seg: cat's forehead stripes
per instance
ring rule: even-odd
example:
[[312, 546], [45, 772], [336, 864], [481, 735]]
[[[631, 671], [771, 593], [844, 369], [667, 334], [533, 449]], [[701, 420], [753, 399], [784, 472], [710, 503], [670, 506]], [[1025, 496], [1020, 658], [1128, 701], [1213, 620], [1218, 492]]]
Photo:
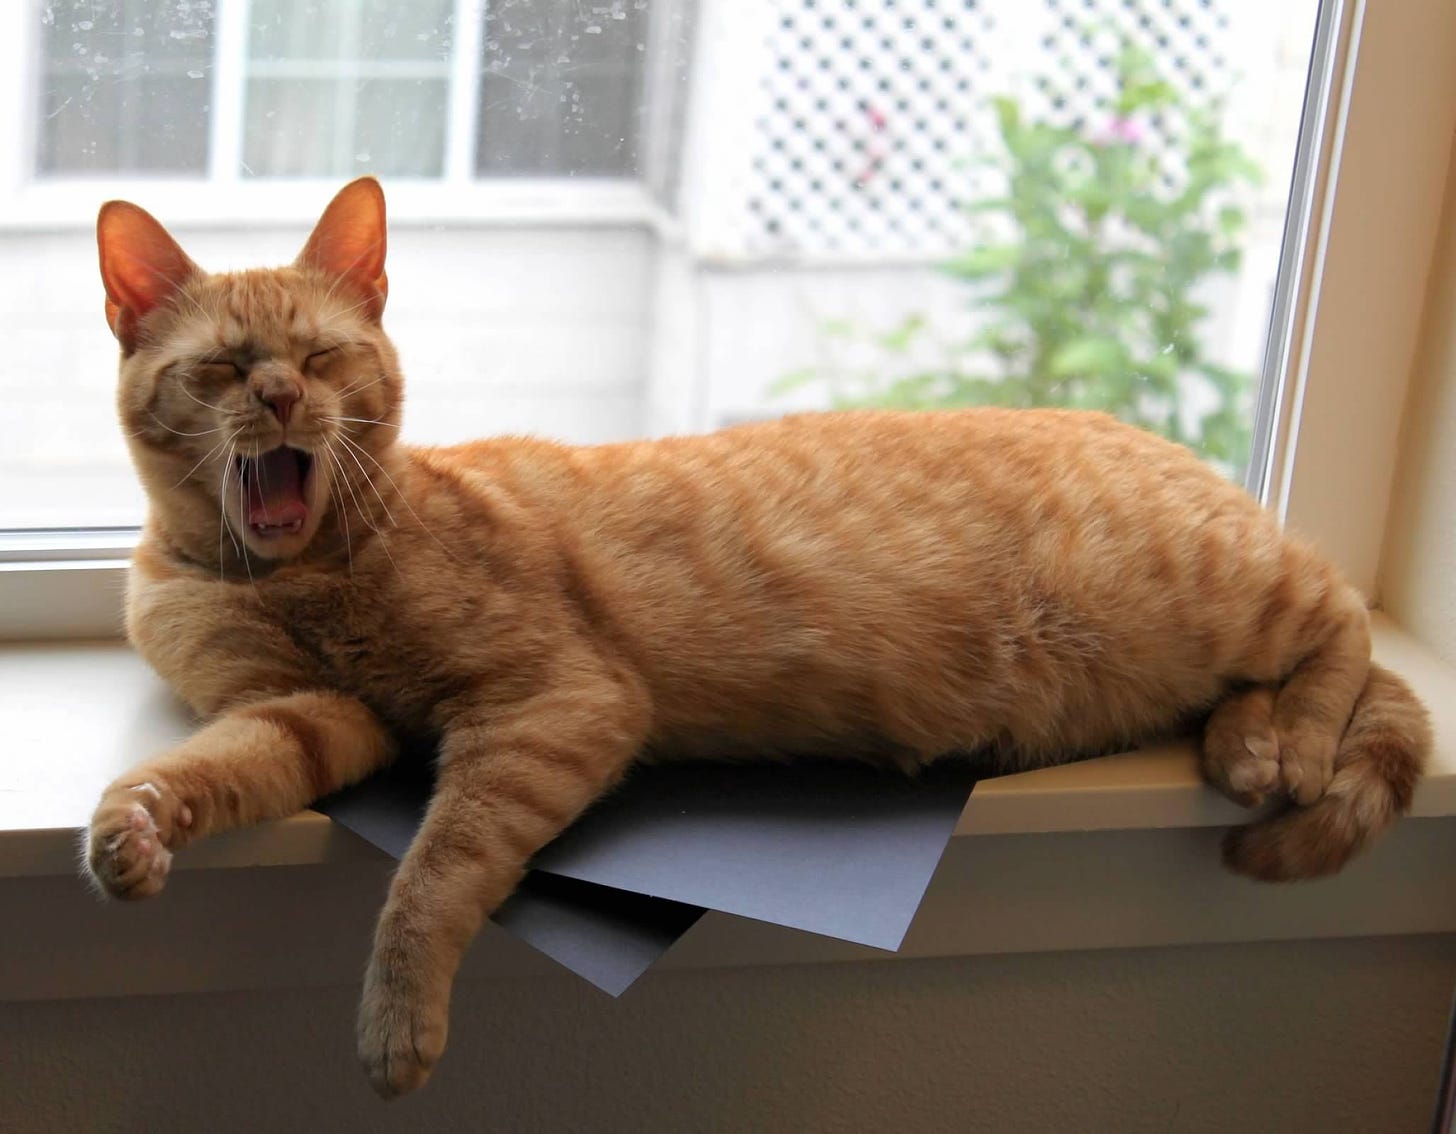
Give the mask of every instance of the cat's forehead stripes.
[[287, 270], [255, 270], [211, 276], [202, 282], [193, 312], [195, 325], [180, 332], [189, 346], [200, 352], [226, 352], [258, 357], [287, 352], [297, 346], [319, 340], [322, 331], [318, 300], [327, 296], [315, 296], [311, 289], [299, 289], [297, 278], [282, 278]]

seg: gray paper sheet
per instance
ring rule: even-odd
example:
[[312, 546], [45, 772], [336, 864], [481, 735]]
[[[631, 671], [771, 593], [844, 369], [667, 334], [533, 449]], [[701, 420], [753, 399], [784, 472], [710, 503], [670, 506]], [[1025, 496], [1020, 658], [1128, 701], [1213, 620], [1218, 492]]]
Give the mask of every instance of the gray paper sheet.
[[532, 871], [492, 918], [496, 923], [609, 994], [619, 996], [699, 920], [705, 910], [701, 908]]
[[[615, 996], [651, 965], [708, 908], [889, 950], [899, 947], [975, 782], [974, 771], [967, 762], [947, 760], [914, 777], [843, 761], [766, 764], [674, 763], [637, 767], [623, 784], [538, 855], [527, 881], [495, 918], [504, 927]], [[403, 856], [423, 814], [431, 784], [429, 761], [411, 758], [373, 779], [315, 804], [316, 808], [395, 857]]]
[[899, 947], [973, 787], [976, 775], [967, 762], [946, 760], [914, 777], [848, 762], [809, 762], [789, 764], [667, 764], [638, 768], [621, 788], [596, 806], [533, 860], [535, 870], [686, 903], [889, 950]]

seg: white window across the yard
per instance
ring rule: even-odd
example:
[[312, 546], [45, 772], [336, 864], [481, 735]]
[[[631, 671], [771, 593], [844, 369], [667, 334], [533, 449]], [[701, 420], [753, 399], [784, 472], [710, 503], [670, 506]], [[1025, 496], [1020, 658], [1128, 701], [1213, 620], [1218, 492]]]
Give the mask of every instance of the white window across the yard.
[[637, 2], [582, 6], [555, 3], [482, 5], [476, 0], [116, 0], [57, 0], [41, 9], [40, 125], [35, 167], [40, 175], [207, 175], [213, 178], [348, 177], [365, 171], [386, 177], [469, 179], [473, 175], [631, 176], [635, 173], [647, 4]]
[[120, 195], [154, 211], [204, 268], [288, 261], [333, 189], [362, 172], [382, 177], [392, 212], [388, 328], [399, 344], [410, 388], [404, 437], [428, 443], [511, 430], [586, 442], [709, 428], [800, 409], [845, 406], [1066, 405], [1105, 409], [1181, 440], [1257, 490], [1277, 486], [1290, 402], [1278, 385], [1297, 365], [1318, 216], [1309, 210], [1326, 188], [1346, 53], [1355, 51], [1361, 6], [1291, 0], [690, 0], [23, 0], [0, 6], [0, 389], [0, 528], [25, 531], [26, 556], [76, 530], [135, 526], [144, 509], [112, 411], [116, 351], [102, 318], [92, 230], [97, 205]]

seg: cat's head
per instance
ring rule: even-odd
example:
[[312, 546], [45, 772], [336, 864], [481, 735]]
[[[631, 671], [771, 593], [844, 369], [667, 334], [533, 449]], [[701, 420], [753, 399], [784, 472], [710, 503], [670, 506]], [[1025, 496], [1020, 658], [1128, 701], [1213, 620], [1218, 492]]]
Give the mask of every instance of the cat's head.
[[336, 532], [340, 520], [331, 514], [378, 477], [398, 427], [402, 389], [396, 355], [380, 323], [386, 296], [384, 198], [378, 182], [366, 177], [344, 187], [330, 203], [295, 262], [287, 267], [211, 274], [198, 267], [152, 215], [128, 202], [110, 201], [99, 211], [98, 238], [107, 320], [121, 347], [118, 407], [135, 463], [157, 516], [176, 540], [198, 547], [219, 544], [226, 529], [250, 556], [273, 560], [296, 558], [327, 528]]

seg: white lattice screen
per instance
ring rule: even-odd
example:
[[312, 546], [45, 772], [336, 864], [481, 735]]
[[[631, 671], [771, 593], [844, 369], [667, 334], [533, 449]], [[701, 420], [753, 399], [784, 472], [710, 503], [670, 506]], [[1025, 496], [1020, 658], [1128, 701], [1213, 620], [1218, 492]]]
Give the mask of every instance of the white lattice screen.
[[[988, 189], [968, 160], [988, 153], [997, 144], [989, 97], [1014, 92], [1027, 110], [1098, 130], [1108, 115], [1099, 105], [1115, 87], [1115, 44], [1122, 33], [1154, 54], [1165, 77], [1197, 103], [1218, 95], [1232, 80], [1227, 48], [1228, 19], [1211, 0], [773, 0], [771, 21], [751, 56], [753, 128], [742, 135], [746, 152], [734, 173], [734, 192], [717, 198], [732, 215], [719, 217], [714, 246], [721, 253], [751, 258], [780, 255], [939, 256], [971, 236], [963, 204]], [[1183, 124], [1156, 118], [1141, 124], [1146, 145], [1165, 151]]]

